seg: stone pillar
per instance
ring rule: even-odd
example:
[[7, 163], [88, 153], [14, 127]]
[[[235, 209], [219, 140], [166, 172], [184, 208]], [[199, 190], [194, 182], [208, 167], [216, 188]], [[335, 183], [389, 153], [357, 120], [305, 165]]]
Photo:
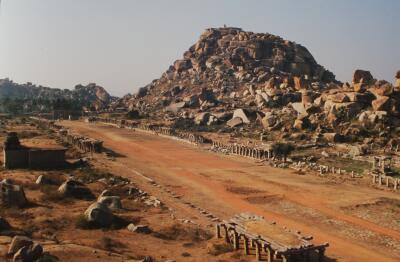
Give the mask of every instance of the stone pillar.
[[397, 190], [398, 184], [398, 179], [394, 179], [394, 190]]
[[216, 236], [218, 239], [221, 238], [220, 229], [220, 225], [218, 224], [217, 223], [215, 228], [216, 232]]
[[319, 166], [319, 171], [320, 175], [323, 175], [323, 171], [322, 166]]
[[244, 254], [247, 255], [249, 254], [248, 240], [246, 236], [243, 236], [244, 242]]
[[332, 173], [335, 174], [335, 168], [336, 167], [332, 166]]
[[239, 241], [238, 232], [237, 234], [236, 230], [234, 230], [233, 237], [233, 245], [235, 250], [238, 250], [239, 248]]
[[257, 261], [261, 261], [261, 247], [260, 242], [259, 244], [256, 240], [254, 244], [255, 244], [256, 262]]
[[290, 262], [290, 258], [289, 255], [282, 255], [282, 262]]
[[273, 252], [272, 248], [268, 245], [264, 245], [264, 250], [266, 251], [267, 255], [267, 262], [273, 262]]
[[387, 175], [386, 180], [386, 186], [389, 187], [389, 177]]
[[319, 262], [323, 262], [324, 260], [325, 248], [322, 248], [318, 250], [318, 260]]
[[381, 187], [382, 183], [382, 178], [383, 180], [382, 176], [378, 175], [378, 183]]
[[224, 233], [224, 238], [226, 243], [230, 243], [229, 235], [228, 232], [228, 228], [226, 227], [227, 226], [223, 224], [222, 227], [223, 227], [225, 232]]

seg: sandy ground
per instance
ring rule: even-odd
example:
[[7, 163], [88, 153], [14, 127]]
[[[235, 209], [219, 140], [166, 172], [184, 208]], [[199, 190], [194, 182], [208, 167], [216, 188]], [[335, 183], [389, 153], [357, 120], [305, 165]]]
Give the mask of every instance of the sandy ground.
[[[250, 257], [244, 257], [243, 252], [231, 252], [229, 246], [222, 241], [213, 238], [213, 229], [210, 216], [208, 217], [197, 208], [188, 208], [188, 203], [183, 207], [181, 202], [172, 190], [153, 183], [149, 184], [149, 180], [139, 182], [149, 188], [157, 189], [158, 194], [163, 192], [163, 205], [155, 207], [147, 205], [140, 197], [128, 196], [127, 191], [132, 187], [143, 189], [136, 182], [137, 176], [133, 177], [130, 172], [131, 181], [118, 178], [121, 168], [127, 171], [126, 167], [118, 166], [117, 161], [108, 167], [105, 155], [96, 155], [92, 162], [96, 165], [72, 167], [61, 170], [31, 170], [25, 169], [7, 170], [0, 167], [0, 180], [6, 178], [12, 180], [14, 184], [22, 185], [29, 203], [25, 206], [20, 208], [14, 207], [0, 206], [0, 216], [9, 222], [14, 233], [8, 233], [0, 232], [0, 261], [12, 261], [12, 257], [6, 255], [13, 235], [18, 234], [26, 235], [42, 245], [45, 251], [58, 258], [58, 261], [83, 261], [87, 262], [102, 261], [139, 261], [147, 256], [151, 256], [153, 261], [157, 262], [174, 261], [249, 261]], [[91, 205], [105, 188], [121, 197], [122, 209], [113, 210], [113, 214], [123, 220], [116, 227], [104, 228], [88, 228], [77, 226], [82, 217], [83, 212]], [[7, 126], [7, 131], [16, 131], [20, 135], [24, 137], [21, 141], [23, 145], [33, 145], [38, 148], [59, 147], [46, 133], [26, 125], [11, 124]], [[69, 177], [91, 179], [84, 183], [93, 195], [92, 199], [81, 199], [60, 197], [57, 193], [58, 186]], [[129, 231], [125, 226], [129, 223], [139, 224], [148, 226], [151, 232], [147, 234]], [[76, 162], [79, 158], [90, 157], [90, 155], [80, 153], [73, 149], [68, 149], [67, 154], [69, 163]], [[54, 185], [38, 185], [34, 182], [41, 175], [50, 176], [55, 183]], [[100, 176], [108, 176], [124, 183], [112, 183], [101, 181]], [[6, 134], [5, 130], [0, 130], [0, 142], [4, 141]], [[4, 156], [0, 150], [0, 160]], [[148, 192], [151, 197], [155, 196]]]
[[[398, 222], [391, 221], [400, 215], [398, 207], [400, 199], [400, 195], [394, 192], [377, 190], [368, 186], [349, 183], [335, 183], [330, 180], [311, 175], [298, 175], [291, 170], [273, 168], [238, 157], [220, 155], [191, 145], [166, 138], [137, 131], [116, 128], [107, 125], [65, 121], [63, 125], [88, 136], [103, 140], [105, 147], [120, 154], [114, 161], [104, 161], [102, 156], [93, 156], [98, 165], [111, 170], [119, 175], [130, 178], [172, 206], [178, 216], [186, 216], [200, 224], [211, 226], [183, 202], [190, 202], [223, 219], [229, 218], [237, 213], [249, 211], [265, 217], [287, 227], [301, 231], [305, 235], [313, 235], [316, 243], [329, 242], [330, 246], [327, 251], [328, 261], [400, 261], [400, 234]], [[387, 218], [375, 214], [374, 209], [381, 198], [391, 200], [384, 203], [392, 212]], [[171, 198], [162, 191], [148, 184], [147, 176], [165, 188], [169, 188], [179, 195], [179, 199]]]

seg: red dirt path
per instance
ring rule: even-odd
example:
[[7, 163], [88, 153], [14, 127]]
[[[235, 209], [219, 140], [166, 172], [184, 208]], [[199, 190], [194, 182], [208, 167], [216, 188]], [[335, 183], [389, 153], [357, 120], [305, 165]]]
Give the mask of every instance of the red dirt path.
[[290, 170], [278, 169], [265, 166], [258, 166], [250, 161], [239, 158], [222, 156], [193, 147], [193, 146], [156, 136], [102, 125], [97, 125], [80, 122], [62, 122], [66, 126], [72, 128], [78, 132], [104, 141], [104, 146], [124, 156], [116, 158], [116, 164], [126, 168], [119, 169], [120, 175], [134, 178], [133, 169], [155, 180], [160, 184], [180, 186], [183, 197], [223, 218], [227, 218], [236, 213], [249, 211], [275, 221], [279, 224], [302, 232], [306, 235], [313, 235], [316, 243], [329, 242], [330, 246], [327, 253], [328, 257], [342, 261], [400, 261], [398, 257], [387, 248], [350, 238], [326, 226], [321, 226], [319, 221], [310, 221], [289, 217], [279, 212], [268, 210], [268, 206], [251, 203], [245, 199], [246, 195], [238, 194], [227, 190], [226, 184], [246, 186], [280, 196], [285, 200], [314, 210], [332, 219], [345, 222], [355, 227], [388, 237], [400, 242], [400, 232], [341, 212], [339, 208], [344, 205], [360, 203], [380, 197], [384, 197], [400, 199], [398, 194], [380, 191], [367, 187], [348, 185], [325, 185], [323, 179], [312, 176], [296, 176]]

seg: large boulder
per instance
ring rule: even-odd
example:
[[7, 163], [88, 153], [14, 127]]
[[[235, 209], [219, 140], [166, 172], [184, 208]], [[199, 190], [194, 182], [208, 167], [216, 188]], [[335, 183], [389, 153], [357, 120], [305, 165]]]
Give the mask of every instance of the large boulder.
[[233, 114], [233, 115], [232, 119], [236, 118], [240, 118], [243, 122], [243, 123], [247, 124], [251, 123], [251, 121], [255, 119], [256, 116], [255, 116], [254, 112], [251, 112], [247, 110], [243, 109], [236, 109]]
[[121, 200], [119, 196], [102, 196], [98, 198], [97, 202], [100, 203], [105, 204], [108, 208], [115, 209], [122, 209], [122, 205]]
[[35, 183], [39, 185], [53, 185], [57, 183], [54, 181], [49, 177], [45, 175], [40, 175], [37, 179]]
[[374, 111], [385, 111], [389, 109], [390, 102], [390, 98], [386, 96], [379, 96], [374, 100], [372, 102], [372, 107]]
[[174, 103], [166, 107], [166, 111], [167, 111], [171, 112], [176, 113], [180, 110], [184, 108], [186, 106], [186, 102], [182, 101], [183, 102]]
[[334, 143], [338, 142], [342, 142], [343, 141], [343, 137], [339, 134], [335, 133], [324, 133], [323, 136], [324, 140], [328, 142]]
[[58, 188], [58, 192], [62, 195], [66, 197], [83, 198], [91, 198], [94, 196], [93, 195], [89, 189], [82, 183], [71, 179], [66, 181]]
[[203, 125], [207, 124], [208, 121], [210, 117], [210, 114], [207, 112], [204, 112], [200, 113], [196, 115], [194, 120], [195, 124], [199, 125]]
[[367, 85], [372, 83], [374, 79], [371, 73], [368, 71], [358, 69], [358, 70], [355, 71], [353, 75], [353, 81], [352, 79], [353, 85], [356, 84], [362, 83], [367, 84]]
[[27, 246], [24, 246], [17, 251], [14, 255], [13, 258], [13, 262], [29, 262], [36, 261], [41, 257], [43, 253], [43, 249], [41, 245], [37, 243]]
[[268, 111], [262, 119], [261, 118], [261, 123], [264, 128], [267, 129], [272, 127], [275, 126], [278, 120], [276, 116], [269, 112]]
[[305, 106], [302, 102], [297, 102], [295, 103], [291, 103], [292, 108], [300, 115], [305, 116], [309, 115], [308, 114], [307, 110]]
[[186, 105], [189, 107], [194, 107], [199, 106], [199, 97], [196, 95], [192, 95], [188, 96], [184, 98], [183, 99], [184, 102], [186, 102]]
[[85, 218], [87, 221], [95, 224], [102, 227], [106, 227], [110, 226], [113, 220], [113, 215], [109, 208], [108, 208], [106, 204], [96, 202], [89, 206], [85, 212], [84, 213]]
[[385, 83], [381, 85], [372, 87], [367, 90], [372, 93], [375, 97], [386, 96], [390, 96], [393, 92], [393, 86], [389, 83], [385, 82], [387, 83]]
[[12, 207], [21, 207], [25, 206], [28, 202], [26, 197], [22, 186], [12, 184], [10, 180], [4, 179], [4, 180], [0, 182], [0, 203], [5, 206]]
[[28, 237], [24, 236], [14, 236], [12, 240], [8, 250], [8, 254], [14, 254], [23, 247], [28, 247], [32, 245], [33, 245], [33, 241]]
[[191, 60], [189, 59], [183, 59], [181, 60], [176, 60], [174, 64], [174, 69], [175, 67], [176, 71], [180, 72], [188, 69], [191, 68], [192, 64], [191, 65]]
[[300, 90], [305, 89], [309, 89], [310, 85], [308, 80], [303, 76], [299, 77], [295, 76], [293, 79], [294, 81], [294, 85], [295, 89]]
[[225, 123], [231, 128], [239, 126], [243, 124], [243, 120], [242, 119], [238, 117], [235, 117]]
[[350, 102], [350, 100], [348, 96], [347, 97], [346, 93], [338, 93], [330, 95], [327, 98], [327, 100], [329, 100], [333, 102], [338, 103]]

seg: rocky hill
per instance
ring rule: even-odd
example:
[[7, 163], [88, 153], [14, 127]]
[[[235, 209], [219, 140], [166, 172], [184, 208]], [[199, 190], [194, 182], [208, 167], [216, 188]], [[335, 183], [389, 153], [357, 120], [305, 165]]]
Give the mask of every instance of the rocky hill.
[[254, 136], [267, 132], [271, 139], [289, 139], [300, 138], [306, 141], [318, 141], [322, 136], [331, 140], [362, 141], [366, 137], [376, 137], [378, 144], [386, 144], [391, 139], [389, 134], [399, 126], [400, 84], [400, 71], [396, 76], [397, 81], [394, 86], [387, 81], [374, 79], [370, 72], [362, 70], [355, 71], [352, 83], [343, 84], [337, 81], [332, 73], [317, 63], [308, 50], [303, 46], [270, 34], [246, 32], [238, 28], [212, 28], [205, 31], [200, 37], [199, 41], [185, 52], [183, 58], [174, 62], [161, 77], [145, 87], [139, 89], [138, 94], [124, 96], [115, 106], [124, 106], [135, 112], [134, 116], [145, 117], [154, 120], [166, 121], [177, 127], [182, 126], [186, 128], [206, 127], [201, 129], [243, 134], [249, 132]]
[[[243, 94], [244, 89], [253, 94], [257, 90], [261, 90], [266, 86], [279, 88], [269, 91], [282, 93], [282, 100], [290, 101], [294, 99], [292, 92], [303, 88], [319, 91], [326, 88], [329, 83], [336, 82], [334, 75], [316, 62], [308, 50], [303, 46], [270, 34], [265, 34], [246, 32], [238, 28], [212, 28], [206, 30], [200, 37], [199, 41], [185, 52], [183, 59], [175, 61], [160, 79], [155, 80], [147, 86], [140, 89], [136, 97], [148, 102], [148, 106], [161, 108], [169, 104], [178, 102], [182, 99], [186, 99], [188, 103], [193, 103], [194, 98], [189, 96], [200, 92], [205, 88], [220, 100], [226, 97], [233, 99], [238, 99], [237, 103], [251, 103], [245, 99], [247, 93]], [[272, 104], [281, 102], [269, 100], [265, 94], [262, 98], [258, 98], [258, 103]], [[124, 98], [124, 102], [132, 108], [133, 104], [132, 95]], [[201, 103], [203, 107], [208, 103]], [[205, 102], [203, 98], [200, 102]]]
[[78, 85], [72, 90], [66, 89], [65, 90], [34, 85], [30, 83], [22, 84], [18, 84], [8, 79], [2, 79], [0, 82], [0, 97], [1, 105], [0, 110], [3, 112], [47, 112], [53, 109], [80, 110], [99, 110], [108, 106], [115, 98], [111, 97], [104, 88], [93, 83], [86, 85], [88, 86]]

